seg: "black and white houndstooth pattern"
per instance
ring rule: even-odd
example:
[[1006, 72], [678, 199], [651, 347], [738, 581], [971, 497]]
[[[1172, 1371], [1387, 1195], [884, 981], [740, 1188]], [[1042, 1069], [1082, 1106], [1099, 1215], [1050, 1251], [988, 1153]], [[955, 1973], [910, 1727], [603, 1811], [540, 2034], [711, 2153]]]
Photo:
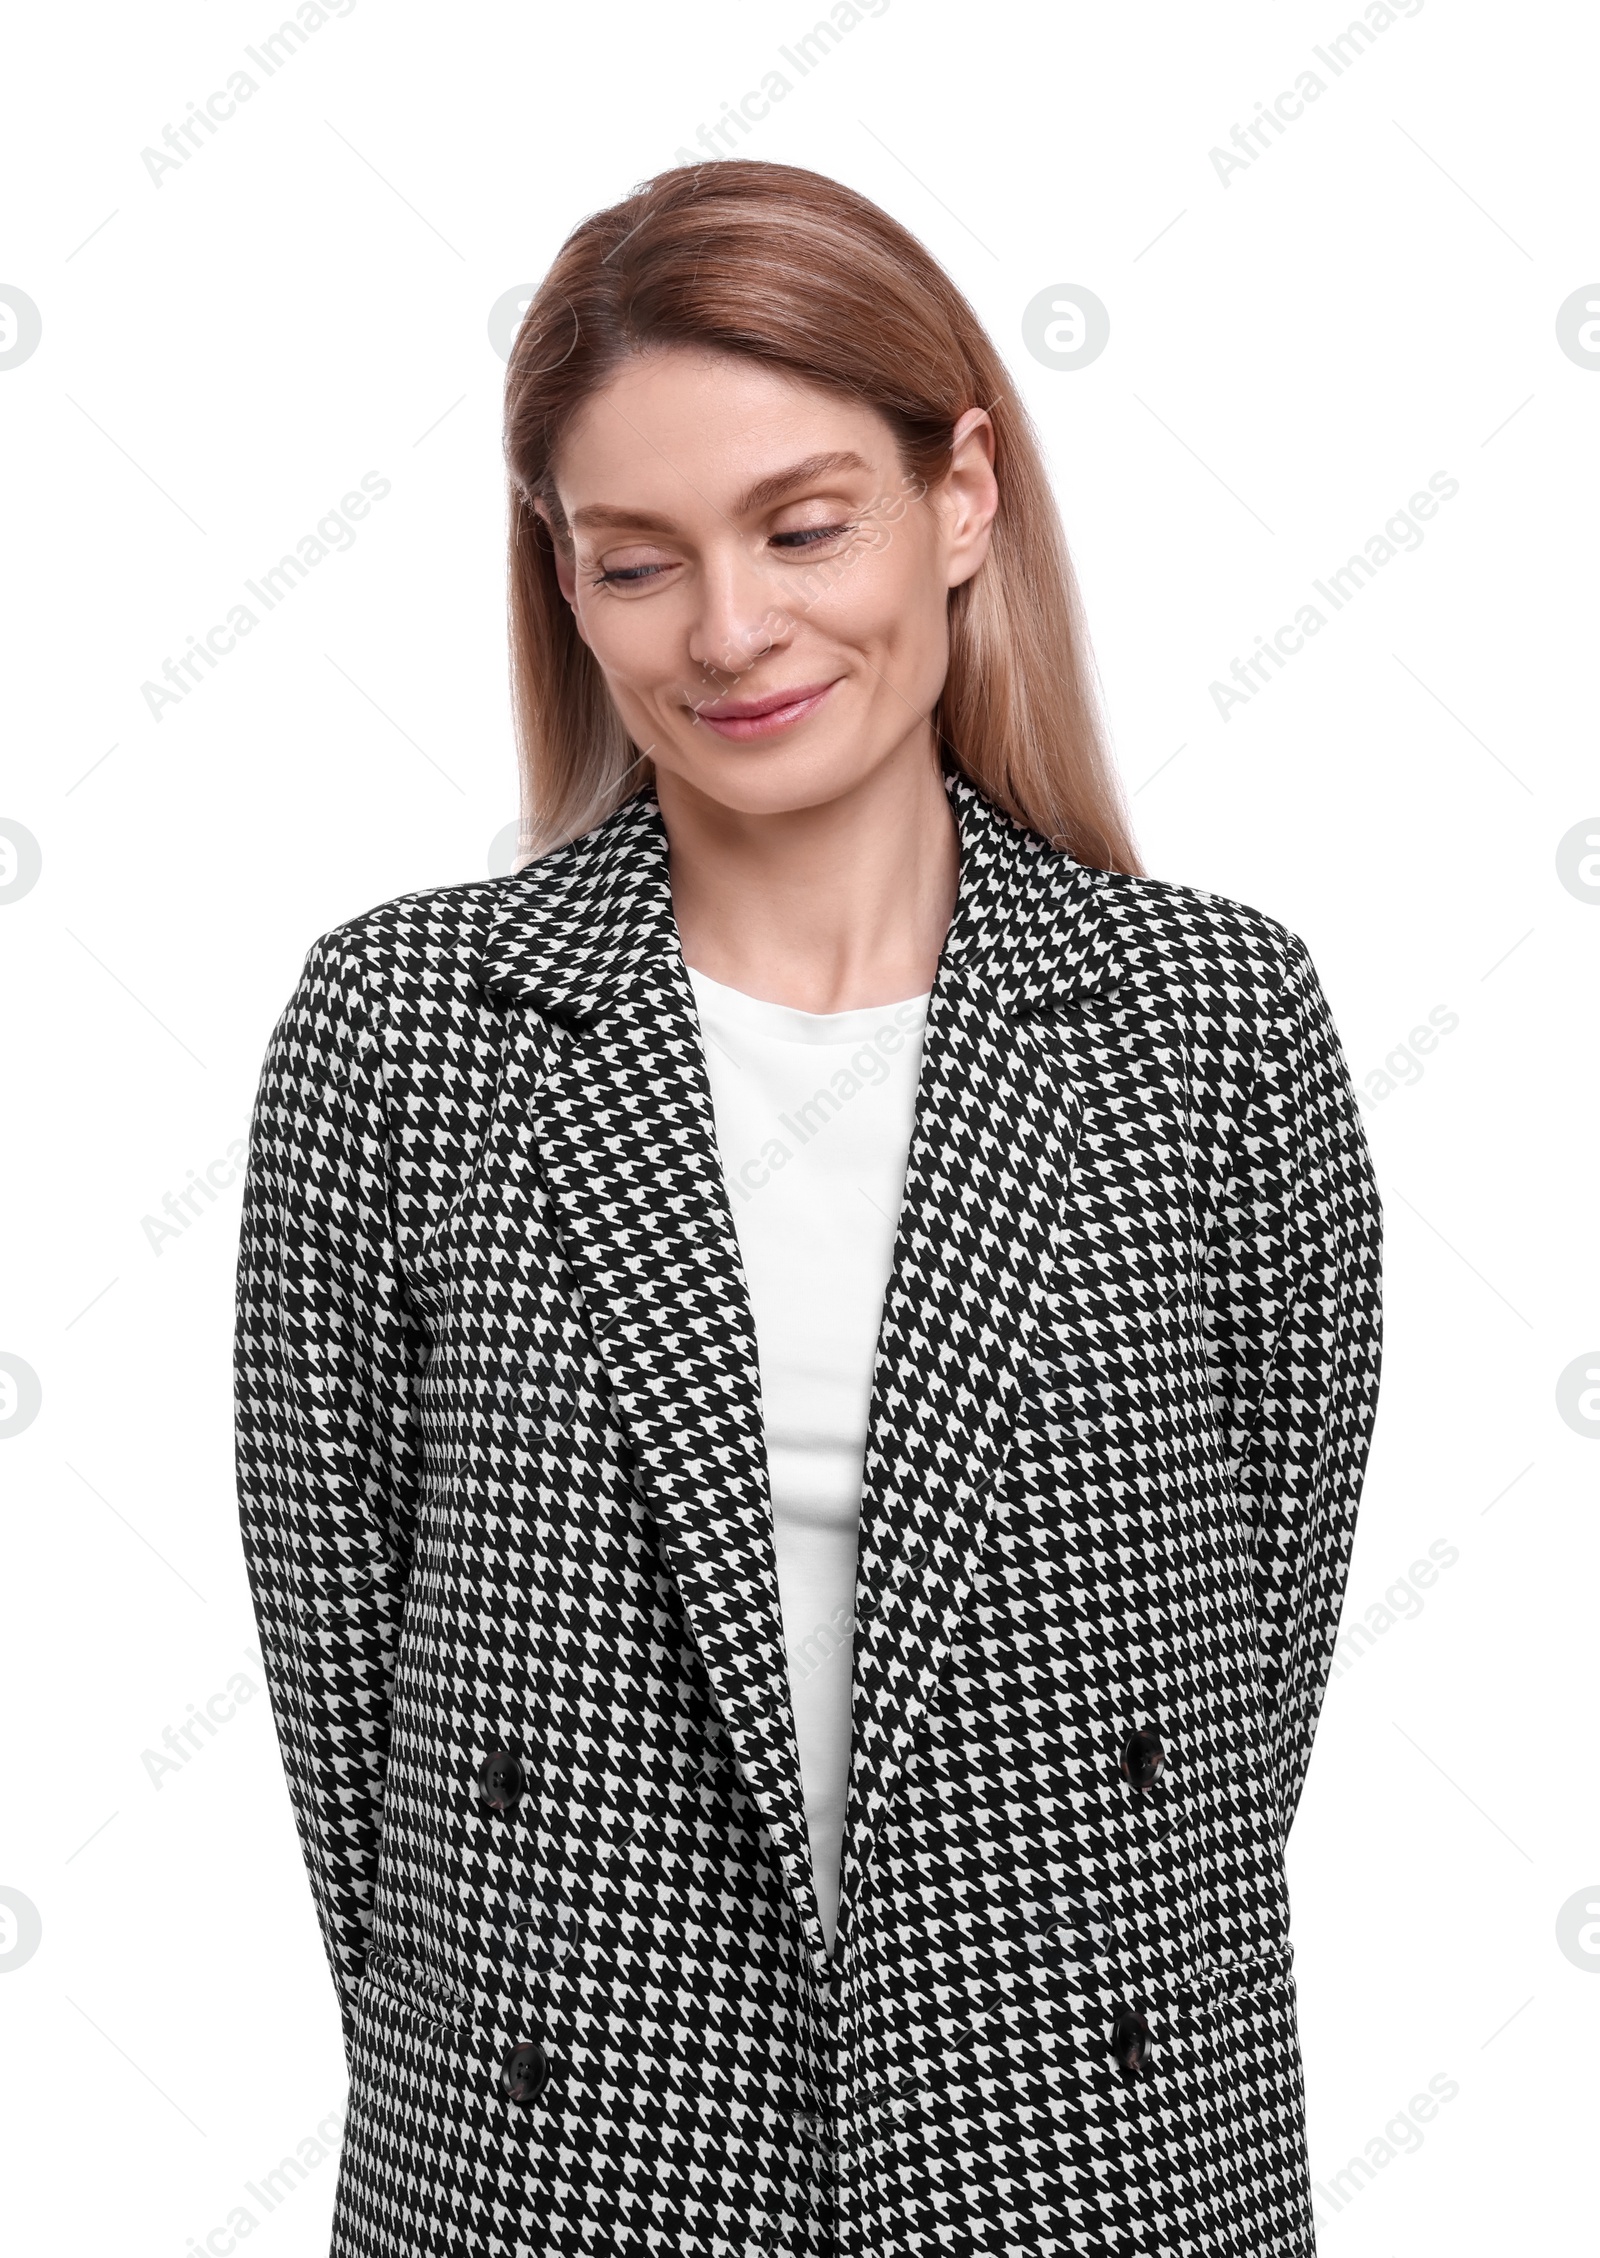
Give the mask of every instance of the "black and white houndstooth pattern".
[[[285, 1765], [346, 2025], [353, 2078], [334, 2258], [1000, 2253], [1299, 2258], [1313, 2249], [1282, 1856], [1327, 1671], [1378, 1386], [1380, 1214], [1340, 1045], [1302, 943], [1268, 917], [1196, 890], [1087, 870], [950, 780], [963, 848], [959, 902], [933, 992], [904, 1203], [876, 1367], [863, 1513], [850, 1801], [838, 1953], [829, 1963], [813, 1900], [770, 1531], [755, 1349], [655, 800], [642, 794], [595, 833], [512, 878], [403, 898], [319, 941], [270, 1048], [254, 1122], [239, 1287], [238, 1464], [245, 1543]], [[506, 2097], [505, 2061], [524, 2042], [543, 2048], [549, 2079], [532, 2101]], [[490, 1809], [479, 1773], [497, 1751], [521, 1764], [521, 1797]], [[1158, 1736], [1166, 1761], [1143, 1790], [1123, 1775], [1137, 1730]]]

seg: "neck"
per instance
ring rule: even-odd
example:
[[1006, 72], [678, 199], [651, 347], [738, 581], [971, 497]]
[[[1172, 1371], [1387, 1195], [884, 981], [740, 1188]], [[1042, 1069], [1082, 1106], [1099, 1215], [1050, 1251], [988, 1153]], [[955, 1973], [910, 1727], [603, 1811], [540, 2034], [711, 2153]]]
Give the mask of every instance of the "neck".
[[775, 814], [751, 814], [727, 808], [665, 770], [657, 776], [657, 794], [669, 843], [673, 907], [686, 963], [710, 978], [760, 999], [823, 1014], [891, 1003], [930, 990], [956, 898], [959, 842], [930, 732], [880, 764], [850, 792], [819, 805]]

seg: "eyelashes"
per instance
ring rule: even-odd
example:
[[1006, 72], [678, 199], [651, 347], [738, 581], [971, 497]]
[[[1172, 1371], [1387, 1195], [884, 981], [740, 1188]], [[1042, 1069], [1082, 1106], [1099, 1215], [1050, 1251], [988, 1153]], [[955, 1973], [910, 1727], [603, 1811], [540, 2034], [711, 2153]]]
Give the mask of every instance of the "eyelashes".
[[791, 542], [798, 546], [810, 546], [856, 531], [857, 527], [852, 522], [825, 527], [801, 529], [791, 533], [780, 534], [772, 537], [774, 546]]

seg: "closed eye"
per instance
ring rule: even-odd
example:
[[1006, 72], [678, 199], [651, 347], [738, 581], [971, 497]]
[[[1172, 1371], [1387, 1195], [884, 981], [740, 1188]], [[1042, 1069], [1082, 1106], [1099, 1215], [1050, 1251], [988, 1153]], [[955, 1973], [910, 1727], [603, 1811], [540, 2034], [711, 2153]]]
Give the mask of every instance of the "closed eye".
[[[852, 521], [825, 526], [789, 530], [769, 537], [771, 546], [793, 554], [835, 541], [858, 530]], [[638, 587], [676, 569], [675, 563], [646, 563], [631, 567], [603, 568], [590, 576], [592, 586]]]
[[668, 565], [651, 564], [625, 568], [606, 568], [592, 576], [591, 584], [595, 586], [627, 584], [634, 584], [658, 573], [673, 569]]

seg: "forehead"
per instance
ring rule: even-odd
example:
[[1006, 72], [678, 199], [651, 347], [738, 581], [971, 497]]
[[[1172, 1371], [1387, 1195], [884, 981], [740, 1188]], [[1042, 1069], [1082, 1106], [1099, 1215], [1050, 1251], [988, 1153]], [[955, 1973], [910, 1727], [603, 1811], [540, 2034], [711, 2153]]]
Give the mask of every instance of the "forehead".
[[574, 415], [553, 464], [557, 491], [568, 519], [587, 507], [635, 508], [682, 523], [699, 516], [726, 517], [752, 487], [788, 466], [821, 455], [854, 455], [866, 469], [837, 475], [891, 477], [897, 464], [895, 436], [885, 417], [863, 403], [744, 357], [664, 347], [634, 356]]

